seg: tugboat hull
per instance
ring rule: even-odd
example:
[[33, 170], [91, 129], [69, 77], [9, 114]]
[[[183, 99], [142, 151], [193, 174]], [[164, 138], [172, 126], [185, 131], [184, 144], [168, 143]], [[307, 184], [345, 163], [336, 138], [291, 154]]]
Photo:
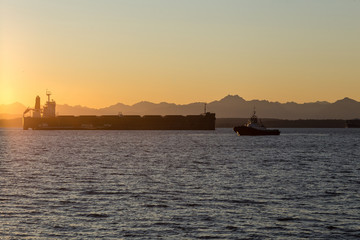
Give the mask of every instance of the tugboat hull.
[[233, 129], [238, 135], [253, 136], [270, 135], [280, 135], [280, 131], [276, 129], [272, 130], [268, 129], [258, 129], [250, 127], [244, 126], [237, 126]]

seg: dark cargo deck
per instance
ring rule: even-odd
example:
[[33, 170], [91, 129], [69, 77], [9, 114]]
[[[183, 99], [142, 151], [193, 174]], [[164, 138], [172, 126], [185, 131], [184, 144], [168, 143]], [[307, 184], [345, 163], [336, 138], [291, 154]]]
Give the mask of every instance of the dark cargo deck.
[[29, 129], [38, 130], [215, 130], [215, 113], [205, 113], [207, 114], [182, 116], [178, 115], [168, 115], [164, 116], [156, 115], [147, 115], [143, 116], [135, 115], [114, 115], [96, 116], [92, 115], [70, 116], [59, 116], [47, 118], [43, 117], [39, 118], [29, 117], [23, 117], [23, 129], [25, 130]]

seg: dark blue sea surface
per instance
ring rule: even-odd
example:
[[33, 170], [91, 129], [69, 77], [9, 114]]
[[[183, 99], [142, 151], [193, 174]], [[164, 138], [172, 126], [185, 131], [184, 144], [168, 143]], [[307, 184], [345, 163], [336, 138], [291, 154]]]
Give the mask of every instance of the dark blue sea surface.
[[360, 129], [282, 129], [281, 136], [238, 136], [230, 129], [218, 129], [214, 131], [26, 131], [19, 129], [0, 129], [0, 239], [267, 239], [360, 239]]

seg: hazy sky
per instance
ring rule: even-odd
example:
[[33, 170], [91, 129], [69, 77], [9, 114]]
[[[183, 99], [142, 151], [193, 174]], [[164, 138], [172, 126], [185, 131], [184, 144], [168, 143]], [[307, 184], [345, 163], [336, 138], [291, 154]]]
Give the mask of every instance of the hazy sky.
[[306, 102], [321, 100], [330, 102], [347, 97], [360, 101], [360, 0], [217, 0], [126, 0], [120, 1], [63, 0], [59, 1], [39, 0], [0, 0], [0, 105], [17, 101], [32, 106], [36, 95], [40, 95], [44, 102], [46, 89], [52, 90], [54, 99], [59, 103], [78, 104], [93, 107], [102, 107], [119, 102], [131, 104], [141, 101], [185, 103], [198, 101], [207, 102], [219, 99], [229, 94], [237, 94], [248, 100], [257, 99], [285, 102], [289, 101]]

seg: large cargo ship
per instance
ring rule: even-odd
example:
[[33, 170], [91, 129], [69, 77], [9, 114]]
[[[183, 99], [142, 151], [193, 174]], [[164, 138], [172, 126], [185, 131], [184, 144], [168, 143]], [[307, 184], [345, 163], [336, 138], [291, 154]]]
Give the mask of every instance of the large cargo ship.
[[143, 116], [137, 115], [105, 115], [101, 116], [89, 115], [72, 116], [66, 115], [62, 115], [56, 116], [55, 107], [56, 109], [56, 104], [54, 100], [50, 100], [51, 93], [47, 91], [48, 100], [42, 109], [40, 105], [40, 97], [36, 96], [35, 107], [26, 109], [23, 115], [23, 129], [26, 130], [30, 129], [37, 130], [215, 130], [215, 113], [206, 112], [206, 106], [203, 114], [182, 116], [183, 115], [168, 115], [164, 116], [158, 115], [147, 115]]

